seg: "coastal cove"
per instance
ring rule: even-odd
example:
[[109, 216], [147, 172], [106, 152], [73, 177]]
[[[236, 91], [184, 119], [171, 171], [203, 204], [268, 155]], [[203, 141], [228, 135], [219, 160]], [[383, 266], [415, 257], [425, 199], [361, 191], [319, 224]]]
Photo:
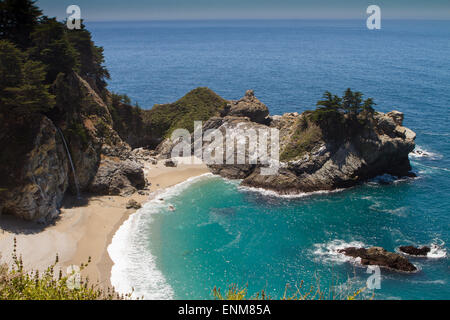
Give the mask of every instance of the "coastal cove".
[[36, 269], [42, 272], [55, 261], [56, 253], [61, 263], [57, 266], [65, 273], [67, 267], [74, 265], [79, 266], [88, 262], [90, 256], [92, 260], [83, 272], [83, 276], [88, 276], [91, 282], [103, 288], [110, 286], [110, 274], [113, 263], [107, 252], [107, 248], [117, 230], [135, 210], [126, 208], [127, 202], [132, 199], [143, 205], [153, 195], [159, 191], [180, 183], [190, 178], [208, 172], [205, 165], [180, 165], [176, 168], [167, 168], [162, 163], [156, 164], [148, 164], [146, 177], [155, 183], [150, 186], [148, 195], [135, 194], [129, 197], [115, 196], [86, 196], [82, 199], [67, 198], [61, 212], [60, 218], [51, 225], [47, 226], [39, 226], [32, 222], [20, 221], [13, 217], [2, 218], [1, 226], [3, 230], [0, 234], [0, 250], [2, 254], [2, 262], [12, 263], [11, 256], [14, 240], [17, 239], [17, 249], [19, 254], [23, 255], [25, 268], [30, 269]]
[[[3, 299], [61, 299], [65, 298], [110, 299], [221, 299], [229, 288], [246, 289], [248, 299], [258, 294], [275, 299], [306, 293], [312, 286], [322, 291], [315, 299], [450, 299], [449, 249], [450, 237], [450, 108], [449, 21], [384, 20], [382, 30], [370, 31], [358, 20], [263, 20], [90, 22], [78, 30], [67, 29], [64, 23], [46, 17], [28, 0], [30, 28], [3, 34], [0, 47], [0, 148], [0, 294]], [[74, 290], [65, 277], [75, 265], [94, 287]], [[59, 281], [43, 272], [54, 263], [57, 254]], [[3, 2], [1, 6], [13, 21], [18, 9]], [[31, 279], [27, 274], [33, 270], [39, 270]], [[374, 288], [368, 280], [377, 280]]]
[[[444, 235], [442, 225], [446, 218], [445, 214], [435, 215], [436, 224], [419, 230], [415, 227], [422, 211], [413, 208], [427, 197], [413, 199], [399, 196], [415, 186], [426, 191], [425, 179], [409, 179], [388, 184], [383, 178], [344, 191], [293, 196], [276, 196], [270, 192], [239, 187], [239, 181], [227, 180], [217, 176], [206, 175], [169, 189], [161, 196], [177, 209], [173, 212], [156, 199], [143, 207], [124, 224], [116, 234], [108, 251], [118, 265], [113, 267], [112, 284], [121, 292], [127, 292], [133, 286], [136, 296], [152, 299], [211, 299], [214, 286], [225, 288], [232, 284], [238, 284], [253, 293], [263, 289], [274, 298], [282, 297], [287, 284], [292, 288], [303, 280], [305, 284], [316, 284], [318, 276], [322, 287], [329, 288], [338, 283], [334, 290], [342, 295], [365, 287], [368, 276], [366, 268], [337, 252], [348, 246], [362, 247], [381, 246], [394, 253], [402, 244], [443, 244], [442, 240], [434, 237], [438, 234]], [[381, 290], [367, 290], [364, 294], [365, 298], [386, 299], [433, 299], [448, 295], [446, 270], [448, 266], [445, 249], [441, 248], [433, 258], [409, 258], [420, 271], [411, 275], [382, 269]], [[382, 202], [388, 196], [390, 203]]]
[[[257, 97], [268, 106], [272, 115], [311, 109], [325, 88], [341, 94], [347, 87], [358, 89], [376, 100], [376, 109], [385, 112], [395, 109], [405, 113], [405, 125], [417, 134], [416, 149], [410, 156], [412, 167], [418, 178], [393, 182], [391, 177], [381, 177], [361, 186], [333, 193], [319, 193], [304, 197], [278, 196], [273, 192], [238, 187], [238, 183], [215, 177], [204, 177], [175, 194], [170, 201], [177, 211], [141, 209], [137, 236], [142, 249], [151, 257], [149, 261], [162, 286], [137, 286], [139, 293], [153, 297], [192, 298], [210, 298], [213, 286], [224, 288], [233, 281], [243, 286], [248, 283], [250, 293], [265, 289], [276, 296], [282, 294], [285, 286], [304, 280], [306, 285], [315, 284], [314, 271], [323, 279], [323, 285], [328, 287], [331, 278], [339, 278], [346, 285], [348, 276], [357, 273], [354, 288], [364, 286], [367, 279], [366, 268], [356, 267], [334, 252], [345, 246], [381, 246], [393, 252], [401, 245], [440, 245], [445, 251], [450, 242], [448, 208], [450, 161], [448, 91], [445, 84], [450, 82], [450, 75], [442, 64], [444, 52], [448, 52], [449, 27], [447, 21], [384, 21], [382, 31], [371, 33], [366, 30], [363, 21], [311, 21], [226, 21], [89, 23], [96, 41], [105, 47], [105, 56], [113, 79], [108, 83], [112, 90], [126, 93], [147, 109], [155, 103], [174, 101], [196, 86], [207, 86], [225, 98], [238, 99], [246, 89], [254, 89]], [[436, 259], [411, 259], [421, 269], [417, 274], [405, 276], [382, 271], [382, 290], [375, 290], [375, 299], [449, 299], [448, 257]], [[123, 288], [138, 284], [117, 270], [115, 281], [122, 283]], [[194, 200], [209, 209], [194, 208], [190, 203]], [[139, 263], [132, 269], [124, 263], [121, 270], [139, 270]], [[130, 247], [129, 255], [140, 251], [136, 248]], [[134, 39], [128, 41], [126, 35], [131, 33]], [[147, 282], [153, 282], [150, 272]]]

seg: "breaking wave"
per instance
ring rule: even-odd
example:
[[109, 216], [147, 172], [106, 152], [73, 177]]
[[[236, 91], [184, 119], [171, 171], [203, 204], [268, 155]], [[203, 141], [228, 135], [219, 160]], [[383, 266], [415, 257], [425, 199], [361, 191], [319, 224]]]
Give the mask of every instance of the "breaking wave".
[[148, 202], [139, 210], [128, 218], [116, 232], [107, 250], [114, 264], [111, 271], [111, 283], [117, 292], [121, 294], [132, 293], [133, 297], [153, 300], [157, 300], [161, 299], [165, 300], [174, 298], [174, 291], [167, 282], [163, 274], [156, 266], [155, 256], [151, 253], [148, 247], [148, 237], [151, 232], [150, 227], [153, 215], [168, 209], [170, 204], [167, 200], [177, 195], [194, 183], [213, 175], [208, 173], [203, 175], [189, 179], [177, 185], [152, 194], [152, 199]]

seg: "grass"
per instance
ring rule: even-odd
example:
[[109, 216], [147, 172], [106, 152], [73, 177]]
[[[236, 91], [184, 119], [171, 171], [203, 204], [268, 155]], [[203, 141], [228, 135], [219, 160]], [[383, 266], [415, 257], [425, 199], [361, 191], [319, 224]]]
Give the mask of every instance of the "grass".
[[168, 137], [174, 130], [179, 128], [186, 129], [193, 133], [194, 125], [194, 121], [205, 121], [218, 114], [226, 105], [226, 101], [211, 90], [207, 88], [201, 87], [193, 90], [177, 101], [173, 103], [167, 104], [155, 105], [151, 110], [144, 112], [144, 121], [152, 131], [152, 135], [156, 137]]
[[301, 157], [306, 153], [311, 151], [317, 144], [319, 142], [322, 140], [322, 130], [313, 122], [307, 120], [306, 117], [301, 117], [298, 121], [295, 128], [294, 132], [290, 138], [288, 143], [282, 151], [280, 157], [281, 161], [287, 161], [294, 160]]
[[[299, 285], [292, 288], [288, 285], [285, 288], [283, 296], [279, 300], [354, 300], [367, 299], [367, 298], [362, 295], [366, 290], [366, 288], [359, 289], [353, 291], [349, 290], [345, 291], [337, 291], [333, 288], [327, 291], [322, 290], [320, 286], [319, 279], [316, 284], [305, 288], [303, 280]], [[220, 288], [214, 287], [213, 292], [213, 297], [217, 300], [278, 300], [274, 299], [263, 290], [253, 294], [249, 294], [248, 290], [248, 286], [240, 287], [235, 284], [231, 284], [223, 293]], [[370, 298], [369, 299], [373, 299], [373, 294]]]

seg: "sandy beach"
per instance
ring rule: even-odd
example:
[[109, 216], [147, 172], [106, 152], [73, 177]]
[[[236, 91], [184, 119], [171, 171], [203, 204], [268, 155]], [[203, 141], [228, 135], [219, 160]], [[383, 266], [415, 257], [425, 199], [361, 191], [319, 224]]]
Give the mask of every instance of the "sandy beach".
[[86, 263], [91, 256], [91, 264], [82, 272], [94, 283], [98, 282], [101, 287], [110, 286], [110, 274], [113, 263], [108, 254], [107, 249], [116, 231], [128, 217], [137, 210], [131, 209], [126, 209], [126, 204], [131, 198], [142, 204], [150, 199], [154, 192], [180, 183], [190, 178], [209, 172], [205, 164], [180, 164], [176, 167], [164, 167], [162, 160], [155, 165], [146, 164], [146, 176], [151, 185], [147, 191], [147, 196], [136, 193], [129, 197], [115, 196], [96, 196], [86, 197], [80, 200], [67, 197], [61, 211], [60, 217], [52, 225], [44, 227], [35, 223], [20, 221], [15, 218], [2, 216], [0, 220], [0, 245], [1, 261], [10, 263], [14, 237], [17, 239], [17, 252], [23, 256], [24, 265], [27, 270], [37, 269], [43, 270], [55, 261], [56, 253], [59, 257], [59, 265], [64, 272], [68, 266]]

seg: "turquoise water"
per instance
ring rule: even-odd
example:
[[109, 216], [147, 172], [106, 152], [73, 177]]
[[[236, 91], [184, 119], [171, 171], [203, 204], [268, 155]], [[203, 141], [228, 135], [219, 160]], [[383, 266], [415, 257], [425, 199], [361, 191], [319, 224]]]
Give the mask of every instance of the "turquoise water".
[[[337, 193], [315, 195], [299, 198], [282, 198], [238, 188], [236, 183], [213, 177], [204, 177], [163, 194], [164, 202], [153, 201], [127, 222], [117, 235], [110, 251], [116, 264], [112, 281], [124, 290], [133, 286], [137, 293], [153, 298], [210, 298], [213, 286], [225, 287], [230, 283], [248, 284], [251, 292], [265, 289], [274, 296], [281, 296], [286, 284], [293, 284], [302, 280], [309, 284], [316, 282], [315, 275], [320, 276], [322, 286], [327, 287], [335, 280], [350, 288], [363, 286], [368, 277], [366, 270], [343, 260], [332, 250], [345, 244], [376, 245], [392, 250], [403, 244], [439, 244], [444, 254], [449, 244], [450, 144], [449, 135], [450, 85], [450, 21], [384, 21], [382, 31], [372, 32], [365, 29], [365, 21], [267, 21], [90, 23], [95, 42], [105, 47], [106, 62], [111, 74], [110, 89], [128, 94], [143, 107], [176, 100], [196, 86], [208, 86], [229, 100], [241, 97], [246, 89], [252, 88], [260, 99], [267, 104], [272, 114], [310, 109], [325, 90], [341, 92], [348, 86], [376, 99], [378, 111], [397, 109], [405, 113], [405, 124], [417, 133], [417, 148], [425, 152], [424, 156], [411, 155], [411, 161], [418, 178], [387, 184], [376, 181]], [[382, 270], [381, 290], [375, 290], [375, 298], [425, 299], [450, 298], [448, 257], [437, 259], [411, 259], [422, 270], [415, 274], [400, 274]], [[168, 202], [176, 206], [176, 211], [168, 211]]]

